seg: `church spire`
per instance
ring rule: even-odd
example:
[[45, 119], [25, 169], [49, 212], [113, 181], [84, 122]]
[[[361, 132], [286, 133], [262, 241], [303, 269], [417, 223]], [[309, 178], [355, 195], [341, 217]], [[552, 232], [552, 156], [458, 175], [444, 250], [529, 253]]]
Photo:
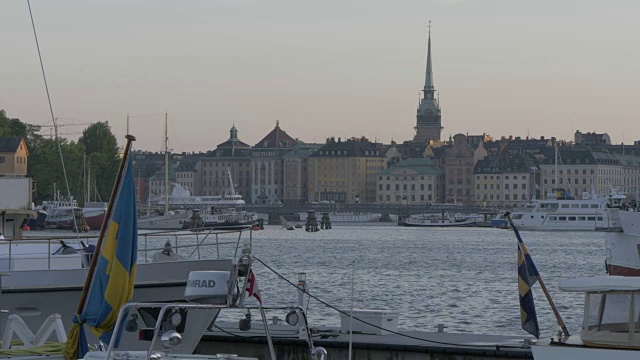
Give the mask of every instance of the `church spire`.
[[417, 121], [415, 129], [416, 133], [414, 137], [414, 141], [424, 143], [428, 141], [440, 141], [442, 127], [441, 120], [441, 111], [438, 99], [435, 98], [435, 89], [433, 81], [433, 74], [431, 50], [431, 21], [429, 21], [428, 47], [427, 56], [426, 73], [425, 78], [424, 95], [419, 104], [417, 111]]
[[425, 84], [424, 89], [425, 97], [432, 99], [435, 91], [433, 81], [432, 57], [431, 56], [431, 39], [430, 32], [431, 26], [431, 22], [429, 19], [429, 23], [428, 28], [429, 28], [428, 41], [428, 45], [427, 60], [426, 69]]

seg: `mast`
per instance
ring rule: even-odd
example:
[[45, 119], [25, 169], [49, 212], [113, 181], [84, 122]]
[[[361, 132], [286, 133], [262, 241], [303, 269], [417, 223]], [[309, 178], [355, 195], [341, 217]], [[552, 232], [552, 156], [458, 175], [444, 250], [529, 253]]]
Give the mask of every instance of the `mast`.
[[[87, 191], [87, 198], [90, 202], [91, 194], [91, 183], [90, 166], [90, 159], [89, 161], [88, 170], [88, 174]], [[85, 202], [87, 201], [86, 199]]]
[[168, 196], [169, 188], [169, 166], [168, 143], [168, 114], [169, 113], [165, 112], [165, 132], [164, 136], [165, 144], [165, 215], [168, 214], [169, 208], [169, 194]]
[[230, 189], [230, 195], [236, 195], [235, 193], [234, 186], [230, 170], [229, 166], [227, 169], [228, 173]]
[[556, 198], [557, 196], [557, 192], [559, 187], [558, 180], [558, 151], [557, 144], [555, 144], [555, 180], [556, 190], [555, 188], [556, 194]]

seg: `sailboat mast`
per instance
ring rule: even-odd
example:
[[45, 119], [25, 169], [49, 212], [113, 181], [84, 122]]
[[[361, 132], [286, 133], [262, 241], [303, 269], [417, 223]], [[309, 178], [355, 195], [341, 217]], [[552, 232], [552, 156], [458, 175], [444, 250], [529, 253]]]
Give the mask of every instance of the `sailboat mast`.
[[165, 135], [164, 133], [165, 141], [165, 214], [168, 214], [169, 208], [169, 165], [168, 142], [168, 114], [169, 113], [165, 112]]
[[[557, 192], [559, 187], [558, 184], [558, 152], [557, 143], [555, 146], [555, 178], [556, 192]], [[557, 198], [557, 193], [556, 196]]]

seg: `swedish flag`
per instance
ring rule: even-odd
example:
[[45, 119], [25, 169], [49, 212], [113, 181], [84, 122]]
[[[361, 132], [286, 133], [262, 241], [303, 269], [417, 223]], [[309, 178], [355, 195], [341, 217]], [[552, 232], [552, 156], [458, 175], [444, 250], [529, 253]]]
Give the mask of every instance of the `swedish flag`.
[[521, 318], [521, 325], [523, 329], [533, 335], [538, 339], [539, 337], [539, 329], [532, 291], [531, 288], [538, 280], [539, 274], [533, 261], [516, 227], [512, 226], [518, 240], [518, 282]]
[[74, 324], [69, 334], [65, 352], [65, 358], [70, 359], [82, 358], [88, 350], [87, 340], [83, 328], [83, 324], [87, 324], [92, 332], [103, 342], [108, 344], [111, 339], [120, 308], [132, 298], [133, 294], [136, 271], [137, 250], [138, 244], [135, 192], [132, 163], [132, 158], [128, 156], [113, 207], [106, 234], [91, 284], [90, 290], [83, 313], [78, 315], [74, 319]]

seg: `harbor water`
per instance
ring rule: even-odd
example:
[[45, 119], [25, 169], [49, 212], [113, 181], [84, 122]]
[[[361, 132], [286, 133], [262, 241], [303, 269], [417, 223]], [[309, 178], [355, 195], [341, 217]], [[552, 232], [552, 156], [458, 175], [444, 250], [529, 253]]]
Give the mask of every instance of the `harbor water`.
[[[399, 312], [398, 329], [405, 330], [435, 331], [437, 324], [444, 324], [449, 332], [530, 336], [521, 329], [517, 282], [517, 241], [513, 231], [490, 228], [412, 228], [378, 223], [342, 224], [334, 223], [332, 229], [313, 233], [298, 229], [288, 231], [279, 226], [266, 226], [265, 230], [252, 232], [253, 255], [295, 284], [299, 272], [305, 272], [311, 294], [339, 309], [349, 310], [352, 300], [355, 309], [375, 309]], [[556, 285], [561, 278], [604, 274], [604, 234], [596, 232], [534, 232], [522, 231], [521, 235], [571, 334], [579, 332], [582, 319], [583, 294], [560, 292]], [[266, 267], [255, 261], [254, 268], [264, 305], [297, 304], [297, 294], [295, 289]], [[540, 287], [537, 283], [533, 291], [542, 338], [555, 335], [559, 328]], [[310, 325], [340, 326], [340, 314], [312, 298], [308, 307]], [[218, 251], [233, 255], [238, 234], [228, 234], [219, 238], [225, 244], [219, 249], [210, 246], [205, 254], [181, 251], [180, 256], [216, 256]], [[154, 248], [161, 249], [166, 240], [173, 241], [171, 236], [150, 239], [140, 238], [140, 247], [148, 240]], [[222, 320], [238, 320], [244, 317], [240, 311], [230, 311], [220, 316]], [[70, 235], [59, 231], [32, 231], [30, 235]], [[202, 242], [204, 234], [192, 235], [194, 242]], [[247, 299], [247, 305], [256, 305], [255, 300]], [[211, 237], [204, 241], [210, 243], [215, 240]]]
[[[521, 329], [517, 280], [517, 241], [513, 231], [489, 228], [413, 228], [374, 224], [370, 225], [335, 225], [332, 230], [309, 233], [301, 230], [287, 231], [273, 226], [254, 234], [254, 254], [284, 276], [295, 282], [297, 272], [306, 272], [311, 294], [340, 309], [350, 309], [353, 273], [353, 308], [379, 309], [399, 311], [398, 329], [433, 331], [438, 323], [446, 324], [448, 332], [461, 332], [529, 336]], [[604, 274], [604, 234], [595, 232], [532, 232], [523, 231], [521, 235], [561, 315], [572, 333], [580, 332], [584, 294], [561, 292], [556, 286], [561, 278]], [[262, 299], [267, 304], [278, 304], [295, 299], [295, 294], [287, 284], [263, 266], [256, 264], [254, 268], [262, 291]], [[555, 335], [559, 327], [540, 287], [537, 283], [533, 291], [542, 338]], [[339, 314], [312, 299], [308, 310], [311, 324], [339, 325]]]

